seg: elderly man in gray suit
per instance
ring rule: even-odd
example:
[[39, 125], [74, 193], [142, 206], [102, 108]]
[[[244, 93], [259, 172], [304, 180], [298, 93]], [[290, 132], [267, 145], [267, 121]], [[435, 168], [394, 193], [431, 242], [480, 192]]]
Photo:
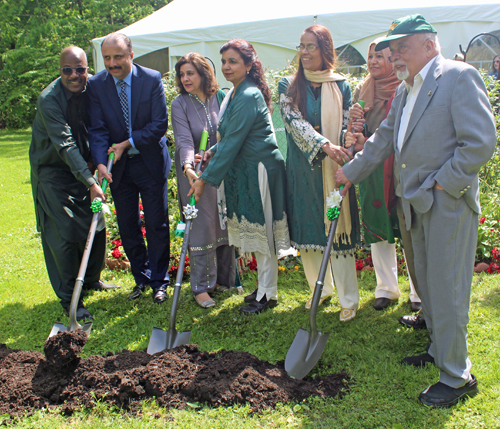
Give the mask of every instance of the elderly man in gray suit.
[[[393, 66], [398, 77], [404, 81], [397, 90], [389, 115], [352, 161], [337, 172], [336, 179], [338, 184], [345, 183], [344, 194], [351, 184], [360, 182], [391, 154], [395, 153], [395, 174], [399, 180], [397, 192], [402, 202], [406, 226], [412, 236], [419, 296], [422, 300], [422, 308], [430, 335], [431, 343], [427, 353], [403, 359], [402, 363], [419, 367], [432, 362], [440, 369], [440, 381], [421, 392], [419, 398], [424, 404], [434, 407], [450, 407], [465, 397], [475, 395], [478, 391], [477, 381], [472, 373], [467, 347], [467, 329], [471, 287], [480, 209], [478, 172], [493, 154], [496, 142], [495, 124], [485, 86], [478, 72], [470, 65], [445, 59], [441, 56], [436, 31], [421, 15], [410, 15], [394, 21], [387, 36], [376, 47], [376, 51], [390, 47]], [[360, 150], [362, 137], [349, 135], [346, 141], [355, 142]]]

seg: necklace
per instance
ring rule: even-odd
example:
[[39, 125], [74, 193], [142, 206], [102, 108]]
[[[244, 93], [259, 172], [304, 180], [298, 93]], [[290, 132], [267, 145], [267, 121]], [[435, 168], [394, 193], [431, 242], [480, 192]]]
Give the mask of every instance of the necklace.
[[[207, 128], [206, 123], [207, 122], [210, 129], [209, 138], [210, 141], [213, 134], [213, 127], [212, 123], [208, 109], [208, 106], [210, 99], [208, 96], [205, 103], [202, 102], [197, 95], [189, 94], [189, 98], [202, 124], [205, 122], [204, 129], [204, 130], [208, 131]], [[193, 98], [197, 100], [201, 105], [204, 109], [207, 120], [206, 122], [204, 121], [202, 120], [197, 108], [196, 107], [194, 103]]]

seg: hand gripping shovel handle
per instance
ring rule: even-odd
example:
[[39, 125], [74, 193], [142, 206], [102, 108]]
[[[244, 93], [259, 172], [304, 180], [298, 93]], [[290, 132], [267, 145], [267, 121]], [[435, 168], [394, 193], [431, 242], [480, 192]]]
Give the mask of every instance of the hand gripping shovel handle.
[[[175, 329], [176, 320], [176, 316], [180, 294], [181, 287], [185, 264], [185, 261], [189, 244], [189, 238], [192, 219], [188, 219], [186, 223], [185, 232], [181, 251], [180, 260], [177, 273], [172, 304], [169, 326], [169, 330], [167, 332], [167, 340], [166, 349], [170, 349], [173, 348], [174, 343], [177, 333]], [[194, 171], [198, 174], [202, 166], [204, 153], [206, 149], [208, 138], [208, 132], [204, 130], [201, 137], [200, 146], [200, 151], [201, 159]], [[192, 193], [190, 201], [190, 205], [195, 206], [196, 203], [194, 193]]]
[[[115, 157], [115, 153], [113, 152], [111, 152], [108, 157], [107, 169], [108, 173], [111, 173]], [[108, 183], [107, 179], [103, 179], [101, 187], [104, 194], [106, 191]]]
[[[99, 211], [94, 213], [92, 219], [90, 228], [85, 246], [85, 248], [72, 296], [70, 308], [70, 332], [82, 327], [78, 323], [76, 319], [77, 308], [83, 284], [94, 239], [99, 216]], [[112, 151], [108, 157], [107, 169], [109, 174], [111, 172], [115, 155]], [[104, 194], [108, 182], [104, 178], [101, 187]]]

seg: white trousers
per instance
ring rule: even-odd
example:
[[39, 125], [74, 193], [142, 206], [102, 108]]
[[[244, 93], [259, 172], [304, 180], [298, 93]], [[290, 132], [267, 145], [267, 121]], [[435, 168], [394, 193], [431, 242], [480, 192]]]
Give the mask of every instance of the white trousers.
[[[384, 241], [375, 243], [371, 244], [372, 259], [375, 271], [377, 283], [375, 294], [375, 298], [387, 298], [393, 300], [398, 300], [400, 293], [398, 286], [398, 276], [396, 250], [395, 244]], [[410, 302], [421, 302], [415, 289], [411, 276], [409, 274], [410, 292]], [[405, 259], [406, 262], [406, 254]]]
[[272, 204], [269, 187], [267, 172], [263, 164], [259, 163], [258, 167], [259, 181], [259, 189], [264, 212], [266, 232], [270, 253], [267, 255], [260, 252], [254, 252], [255, 258], [257, 262], [258, 272], [258, 290], [256, 300], [260, 301], [265, 294], [267, 300], [278, 298], [277, 282], [278, 280], [278, 260], [276, 254], [274, 243]]
[[[337, 287], [338, 297], [342, 308], [357, 310], [359, 302], [359, 295], [354, 256], [348, 255], [345, 257], [341, 255], [337, 258], [334, 254], [330, 259], [330, 263], [327, 269], [321, 297], [329, 296], [333, 294], [334, 284], [334, 279]], [[301, 258], [308, 283], [312, 292], [314, 292], [321, 265], [323, 254], [319, 252], [301, 250]], [[333, 276], [332, 273], [332, 266], [333, 268]]]

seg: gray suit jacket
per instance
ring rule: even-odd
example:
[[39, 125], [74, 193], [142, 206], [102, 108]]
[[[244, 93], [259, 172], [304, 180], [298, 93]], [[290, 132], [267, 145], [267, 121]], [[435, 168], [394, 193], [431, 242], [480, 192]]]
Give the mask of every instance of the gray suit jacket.
[[481, 77], [475, 68], [462, 62], [447, 60], [439, 55], [427, 74], [417, 99], [409, 122], [401, 152], [397, 148], [397, 139], [402, 112], [406, 102], [407, 90], [404, 83], [398, 87], [390, 112], [377, 131], [366, 143], [363, 151], [357, 154], [354, 160], [343, 167], [344, 174], [352, 183], [359, 183], [390, 155], [395, 152], [395, 170], [398, 174], [407, 230], [411, 227], [411, 205], [417, 212], [424, 213], [430, 209], [433, 203], [433, 187], [437, 181], [454, 198], [464, 198], [470, 208], [476, 213], [480, 214], [478, 171], [488, 161], [493, 154], [496, 143], [496, 129], [486, 89]]

